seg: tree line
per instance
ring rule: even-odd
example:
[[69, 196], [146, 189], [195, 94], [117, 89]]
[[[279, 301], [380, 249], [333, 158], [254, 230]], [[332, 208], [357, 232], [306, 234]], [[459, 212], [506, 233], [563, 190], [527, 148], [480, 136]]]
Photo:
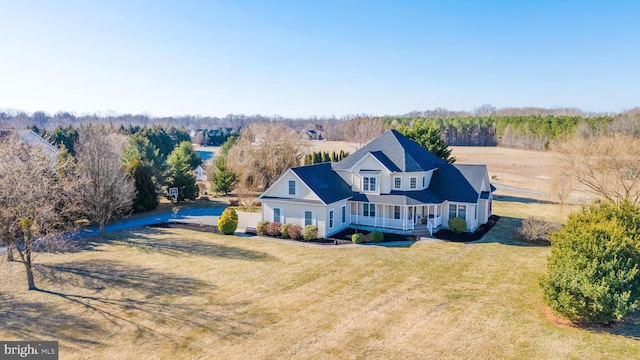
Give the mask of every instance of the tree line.
[[0, 128], [24, 128], [31, 125], [50, 130], [59, 126], [63, 128], [72, 125], [76, 127], [82, 124], [101, 123], [107, 125], [149, 127], [156, 125], [161, 125], [166, 128], [173, 126], [190, 130], [207, 129], [196, 133], [196, 143], [203, 145], [221, 145], [230, 134], [238, 135], [243, 128], [255, 123], [269, 123], [278, 122], [301, 133], [311, 129], [322, 129], [322, 138], [329, 140], [353, 141], [369, 128], [372, 122], [385, 129], [391, 129], [401, 126], [410, 126], [415, 122], [425, 122], [439, 126], [446, 143], [457, 146], [490, 146], [497, 145], [529, 149], [544, 150], [551, 144], [566, 139], [582, 126], [593, 127], [601, 127], [621, 118], [637, 118], [640, 113], [640, 108], [635, 108], [618, 114], [606, 113], [597, 114], [587, 113], [575, 108], [565, 108], [549, 109], [528, 107], [497, 109], [489, 105], [484, 105], [470, 112], [450, 110], [439, 108], [433, 110], [415, 111], [402, 115], [386, 116], [371, 116], [364, 114], [353, 114], [340, 117], [322, 117], [290, 118], [278, 116], [231, 114], [224, 117], [198, 116], [153, 117], [145, 114], [117, 114], [113, 113], [76, 115], [68, 112], [61, 112], [51, 115], [41, 111], [30, 114], [15, 110], [0, 110]]
[[341, 150], [337, 154], [334, 150], [331, 153], [327, 152], [314, 152], [310, 154], [305, 154], [303, 165], [317, 164], [327, 162], [335, 162], [340, 161], [350, 155], [349, 153], [344, 151], [345, 150]]
[[444, 140], [451, 146], [499, 146], [536, 150], [548, 150], [551, 144], [568, 140], [581, 126], [595, 129], [606, 128], [615, 118], [608, 116], [585, 117], [575, 116], [556, 116], [552, 115], [542, 116], [535, 115], [523, 116], [492, 116], [453, 117], [447, 118], [427, 118], [415, 117], [409, 118], [387, 117], [383, 118], [385, 128], [395, 128], [405, 126], [411, 126], [416, 123], [423, 123], [440, 128]]

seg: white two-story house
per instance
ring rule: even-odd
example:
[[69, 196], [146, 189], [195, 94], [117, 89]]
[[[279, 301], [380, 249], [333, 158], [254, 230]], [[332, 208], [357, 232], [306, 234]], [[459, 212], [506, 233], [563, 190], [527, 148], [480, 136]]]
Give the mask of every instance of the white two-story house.
[[468, 231], [473, 231], [480, 225], [486, 223], [491, 215], [492, 192], [495, 188], [490, 184], [486, 165], [455, 165], [447, 163], [393, 129], [383, 134], [340, 162], [319, 164], [290, 168], [261, 195], [263, 220], [302, 225], [314, 225], [318, 227], [320, 237], [328, 237], [349, 227], [354, 228], [404, 234], [429, 235], [441, 228], [446, 228], [450, 217], [465, 218]]

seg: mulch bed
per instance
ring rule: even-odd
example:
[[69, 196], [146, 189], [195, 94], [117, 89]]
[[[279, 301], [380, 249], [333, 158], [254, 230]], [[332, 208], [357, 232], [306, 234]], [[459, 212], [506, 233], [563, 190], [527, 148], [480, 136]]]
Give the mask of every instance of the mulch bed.
[[459, 233], [459, 234], [447, 229], [443, 229], [433, 234], [434, 237], [439, 239], [444, 240], [455, 242], [466, 242], [475, 241], [481, 239], [483, 235], [489, 231], [493, 227], [500, 217], [496, 215], [492, 215], [486, 224], [480, 225], [476, 231], [472, 233], [467, 232]]
[[[447, 229], [443, 229], [432, 235], [436, 238], [454, 242], [467, 242], [479, 240], [487, 232], [493, 227], [500, 217], [492, 214], [487, 223], [482, 225], [473, 233], [466, 232], [457, 234]], [[352, 243], [351, 236], [356, 232], [363, 234], [365, 238], [365, 242], [369, 241], [370, 231], [348, 228], [328, 238], [319, 239], [308, 242], [323, 245], [339, 245]], [[177, 222], [169, 222], [149, 225], [149, 227], [162, 228], [176, 228], [221, 234], [217, 226], [193, 223]], [[384, 233], [384, 238], [383, 242], [410, 241], [416, 241], [415, 236], [389, 233]], [[295, 240], [279, 237], [274, 237], [285, 240], [305, 242], [301, 240]], [[255, 234], [255, 229], [248, 229], [247, 234]]]
[[[334, 239], [340, 241], [344, 241], [347, 243], [352, 243], [351, 236], [356, 232], [360, 233], [364, 235], [365, 242], [369, 241], [371, 231], [362, 230], [358, 230], [349, 228], [337, 233], [332, 235], [330, 239]], [[409, 235], [404, 235], [391, 233], [387, 233], [383, 232], [383, 242], [409, 241], [414, 241], [416, 240], [415, 236]]]

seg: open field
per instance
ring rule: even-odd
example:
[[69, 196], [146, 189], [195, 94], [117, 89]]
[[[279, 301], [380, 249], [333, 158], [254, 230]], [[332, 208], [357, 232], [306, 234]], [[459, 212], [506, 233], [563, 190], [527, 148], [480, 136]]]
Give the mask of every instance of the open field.
[[632, 322], [614, 327], [587, 330], [550, 322], [536, 279], [543, 272], [549, 247], [524, 246], [511, 238], [512, 230], [519, 224], [518, 214], [547, 213], [546, 204], [505, 198], [495, 203], [495, 213], [504, 216], [480, 243], [464, 244], [433, 241], [418, 242], [410, 248], [386, 248], [376, 246], [313, 248], [252, 238], [229, 237], [178, 229], [144, 228], [112, 234], [103, 241], [90, 239], [82, 251], [69, 254], [44, 254], [36, 259], [41, 264], [35, 281], [44, 291], [27, 291], [22, 265], [2, 262], [3, 280], [0, 284], [0, 338], [4, 340], [47, 339], [60, 341], [62, 359], [98, 359], [317, 358], [387, 359], [396, 358], [444, 358], [627, 359], [640, 357], [640, 327]]
[[[547, 194], [552, 194], [554, 170], [557, 162], [557, 156], [553, 151], [545, 152], [497, 147], [474, 147], [452, 146], [452, 155], [457, 159], [456, 164], [486, 164], [492, 183], [537, 191]], [[355, 148], [353, 143], [341, 141], [308, 141], [307, 146], [308, 152], [319, 151], [337, 152], [343, 150], [353, 153]], [[580, 198], [590, 198], [589, 194], [577, 184], [573, 184], [575, 189], [571, 195]], [[554, 195], [549, 195], [544, 197], [550, 200], [558, 200]]]

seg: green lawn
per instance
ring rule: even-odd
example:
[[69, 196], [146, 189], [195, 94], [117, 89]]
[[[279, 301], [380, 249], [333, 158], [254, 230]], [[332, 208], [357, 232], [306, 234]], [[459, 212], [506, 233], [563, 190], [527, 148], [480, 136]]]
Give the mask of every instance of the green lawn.
[[551, 323], [536, 280], [544, 270], [549, 248], [524, 245], [512, 240], [513, 227], [518, 224], [517, 212], [539, 212], [537, 203], [523, 204], [520, 210], [508, 201], [496, 202], [495, 212], [505, 215], [480, 243], [418, 242], [410, 248], [387, 248], [374, 246], [315, 248], [248, 238], [228, 237], [184, 230], [147, 228], [112, 234], [102, 242], [94, 239], [81, 251], [70, 254], [45, 254], [35, 260], [41, 264], [36, 281], [47, 292], [27, 291], [23, 267], [16, 263], [2, 263], [3, 280], [0, 284], [0, 340], [59, 339], [62, 359], [112, 359], [301, 358], [353, 359], [436, 358], [627, 359], [640, 357], [639, 326], [631, 322], [615, 327], [588, 330]]

